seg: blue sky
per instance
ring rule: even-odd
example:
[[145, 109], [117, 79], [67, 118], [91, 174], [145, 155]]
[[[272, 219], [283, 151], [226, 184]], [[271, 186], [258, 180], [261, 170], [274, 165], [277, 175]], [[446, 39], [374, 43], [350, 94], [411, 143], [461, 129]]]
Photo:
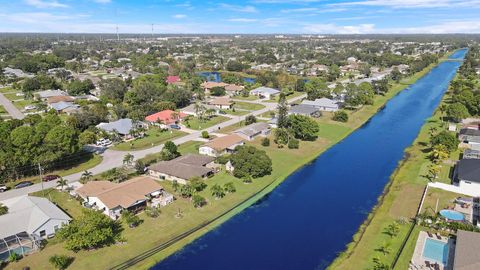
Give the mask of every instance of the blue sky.
[[320, 34], [411, 33], [480, 33], [480, 0], [303, 0], [276, 0], [216, 1], [140, 0], [0, 0], [0, 32], [58, 32], [81, 33], [114, 33], [117, 24], [121, 33], [150, 33], [152, 23], [155, 33], [301, 33]]

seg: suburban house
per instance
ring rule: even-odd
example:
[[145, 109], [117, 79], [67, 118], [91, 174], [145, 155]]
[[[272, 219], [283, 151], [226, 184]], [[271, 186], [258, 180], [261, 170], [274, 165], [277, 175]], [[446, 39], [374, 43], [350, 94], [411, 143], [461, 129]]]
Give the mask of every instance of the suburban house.
[[336, 101], [326, 98], [322, 98], [318, 99], [313, 100], [315, 101], [308, 100], [304, 100], [301, 104], [305, 105], [309, 105], [314, 107], [320, 110], [321, 111], [337, 111], [340, 109], [339, 105]]
[[275, 96], [281, 93], [280, 92], [280, 91], [276, 89], [265, 87], [262, 86], [252, 90], [250, 92], [251, 95], [258, 96], [261, 98], [270, 99]]
[[[198, 116], [197, 113], [197, 111], [196, 104], [191, 104], [181, 109], [180, 108], [180, 112], [187, 115]], [[218, 113], [219, 110], [221, 110], [217, 107], [212, 105], [202, 103], [201, 106], [203, 106], [205, 110], [213, 109], [214, 110]]]
[[480, 150], [469, 149], [465, 149], [463, 153], [463, 159], [480, 159]]
[[65, 92], [61, 90], [47, 90], [43, 91], [40, 91], [34, 94], [34, 96], [38, 99], [43, 101], [47, 101], [48, 99], [49, 98], [59, 96], [67, 96], [69, 95]]
[[463, 159], [458, 161], [454, 170], [453, 179], [454, 183], [462, 189], [480, 193], [480, 159]]
[[0, 262], [8, 259], [10, 253], [16, 253], [19, 255], [23, 255], [31, 253], [39, 249], [41, 240], [52, 237], [62, 226], [66, 225], [71, 221], [70, 217], [55, 205], [45, 198], [30, 196], [20, 196], [2, 202], [8, 209], [8, 213], [0, 216], [0, 239], [4, 240], [0, 246]]
[[144, 126], [145, 124], [139, 121], [138, 120], [135, 124], [131, 119], [127, 118], [123, 118], [125, 119], [120, 119], [116, 121], [107, 123], [101, 123], [96, 126], [98, 128], [107, 132], [108, 133], [116, 133], [123, 137], [121, 138], [124, 140], [134, 139], [134, 136], [132, 133], [134, 130]]
[[227, 84], [229, 85], [225, 86], [226, 93], [230, 96], [234, 96], [240, 94], [240, 93], [244, 88], [244, 87], [239, 85], [233, 84]]
[[72, 102], [76, 99], [72, 97], [67, 95], [65, 96], [54, 96], [47, 98], [47, 103], [49, 104], [61, 102]]
[[6, 77], [13, 78], [31, 78], [35, 76], [33, 74], [29, 74], [24, 72], [20, 69], [16, 69], [8, 67], [5, 67], [3, 73]]
[[72, 102], [71, 102], [59, 101], [61, 102], [53, 103], [49, 104], [47, 108], [52, 109], [59, 113], [63, 113], [70, 114], [76, 112], [80, 109], [80, 106]]
[[166, 127], [169, 125], [174, 124], [180, 121], [186, 117], [187, 115], [181, 112], [177, 112], [170, 110], [164, 110], [151, 115], [150, 115], [145, 118], [145, 120], [151, 124], [159, 124], [162, 126]]
[[214, 158], [209, 156], [200, 155], [194, 154], [187, 154], [187, 155], [178, 157], [178, 158], [168, 161], [162, 161], [149, 166], [148, 170], [148, 174], [151, 176], [161, 180], [176, 181], [181, 184], [187, 184], [188, 180], [195, 177], [206, 178], [214, 173]]
[[320, 111], [317, 107], [310, 105], [302, 104], [301, 104], [294, 106], [290, 107], [289, 111], [288, 112], [289, 115], [302, 115], [312, 117], [319, 117], [321, 116], [321, 112]]
[[218, 97], [209, 101], [208, 104], [214, 106], [219, 109], [232, 109], [234, 102], [229, 99], [231, 98], [227, 97]]
[[221, 156], [221, 155], [234, 152], [236, 147], [244, 144], [245, 139], [240, 136], [236, 134], [232, 134], [222, 137], [218, 137], [203, 145], [199, 149], [199, 154], [215, 157]]
[[480, 268], [480, 256], [477, 255], [480, 249], [480, 233], [461, 230], [458, 230], [456, 238], [455, 249], [453, 264], [453, 269], [458, 270], [475, 270]]
[[83, 199], [85, 207], [99, 210], [113, 219], [118, 219], [124, 209], [136, 213], [144, 209], [148, 205], [154, 207], [167, 205], [173, 201], [173, 195], [167, 193], [159, 183], [148, 177], [139, 177], [119, 183], [115, 183], [108, 181], [91, 181], [74, 191]]
[[459, 131], [458, 139], [462, 142], [472, 144], [480, 144], [480, 130], [473, 129], [468, 128], [464, 128]]
[[205, 91], [206, 93], [210, 93], [210, 91], [212, 88], [219, 87], [225, 88], [228, 84], [227, 83], [219, 82], [209, 81], [207, 81], [203, 83], [202, 82], [201, 86]]
[[234, 131], [234, 134], [236, 134], [245, 139], [250, 141], [254, 139], [255, 137], [260, 136], [266, 136], [270, 133], [271, 129], [269, 124], [264, 122], [257, 122], [241, 128]]

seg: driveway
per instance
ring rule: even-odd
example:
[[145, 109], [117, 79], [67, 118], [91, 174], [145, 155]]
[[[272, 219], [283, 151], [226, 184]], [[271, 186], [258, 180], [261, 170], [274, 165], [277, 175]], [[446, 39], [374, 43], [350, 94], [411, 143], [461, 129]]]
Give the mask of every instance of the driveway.
[[[128, 151], [106, 150], [102, 155], [103, 159], [101, 163], [90, 169], [88, 171], [94, 174], [99, 174], [113, 168], [120, 167], [123, 165], [123, 159], [126, 154], [129, 153], [133, 155], [135, 161], [142, 158], [149, 154], [161, 152], [163, 144], [148, 149], [133, 151]], [[178, 145], [201, 138], [201, 132], [205, 130], [209, 133], [214, 133], [223, 128], [237, 123], [244, 120], [247, 116], [252, 115], [257, 116], [269, 111], [276, 109], [277, 103], [261, 103], [267, 107], [242, 116], [236, 116], [226, 121], [205, 129], [199, 131], [195, 131], [187, 135], [173, 140], [174, 143]], [[51, 181], [53, 182], [40, 183], [24, 188], [16, 190], [11, 190], [1, 193], [0, 194], [0, 201], [19, 196], [26, 195], [30, 193], [39, 191], [43, 189], [51, 188], [56, 186], [56, 181]], [[83, 172], [69, 175], [64, 177], [69, 183], [74, 182], [79, 180]], [[287, 100], [290, 103], [303, 98], [307, 95], [303, 95]]]

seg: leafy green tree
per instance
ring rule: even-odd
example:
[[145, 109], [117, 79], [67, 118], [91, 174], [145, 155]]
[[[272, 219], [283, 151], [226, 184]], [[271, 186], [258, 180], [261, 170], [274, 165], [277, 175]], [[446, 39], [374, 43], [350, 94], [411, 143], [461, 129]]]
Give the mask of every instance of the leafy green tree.
[[212, 196], [218, 199], [223, 198], [225, 196], [225, 192], [223, 188], [219, 185], [218, 184], [214, 184], [210, 189]]
[[340, 122], [348, 122], [348, 115], [345, 111], [341, 110], [339, 111], [334, 112], [334, 116], [333, 114], [332, 120]]
[[96, 134], [93, 132], [89, 130], [84, 130], [79, 136], [79, 144], [83, 146], [83, 145], [92, 144], [96, 142], [97, 138]]
[[67, 92], [71, 95], [75, 96], [82, 95], [90, 94], [91, 90], [95, 89], [95, 85], [93, 83], [90, 79], [87, 79], [83, 81], [77, 80], [75, 80], [69, 83], [67, 87]]
[[295, 138], [303, 140], [313, 141], [318, 137], [317, 134], [319, 131], [319, 127], [316, 121], [310, 117], [302, 115], [290, 115], [288, 118], [289, 127], [293, 134]]
[[248, 115], [245, 119], [245, 125], [249, 125], [257, 122], [257, 118], [253, 115]]
[[137, 160], [134, 165], [135, 171], [138, 173], [136, 174], [141, 174], [145, 173], [145, 167], [146, 167], [144, 162], [141, 160]]
[[431, 143], [432, 147], [434, 147], [438, 145], [443, 145], [448, 152], [449, 153], [453, 152], [454, 151], [458, 148], [459, 141], [455, 135], [455, 134], [451, 133], [447, 131], [443, 131], [438, 134], [432, 137], [431, 139]]
[[231, 155], [230, 161], [234, 167], [233, 175], [238, 178], [241, 178], [247, 175], [256, 178], [266, 175], [270, 174], [272, 170], [272, 162], [264, 150], [259, 150], [252, 146], [238, 146], [235, 153]]
[[145, 208], [145, 213], [148, 217], [155, 218], [159, 217], [161, 213], [160, 209], [157, 207], [150, 207], [150, 206]]
[[201, 134], [202, 138], [208, 139], [210, 136], [208, 132], [209, 131], [204, 130]]
[[207, 187], [207, 185], [203, 180], [202, 178], [198, 177], [194, 177], [190, 179], [189, 180], [189, 185], [197, 192], [199, 192], [203, 190]]
[[304, 79], [297, 79], [296, 81], [294, 90], [297, 92], [304, 92], [305, 90], [305, 83]]
[[307, 99], [312, 100], [325, 97], [330, 98], [331, 98], [330, 91], [327, 86], [326, 82], [322, 79], [318, 77], [310, 80], [306, 83], [305, 84], [305, 90], [307, 93]]
[[223, 187], [226, 193], [235, 193], [236, 191], [236, 190], [235, 186], [233, 182], [228, 182], [224, 184], [224, 187]]
[[223, 96], [227, 93], [226, 92], [224, 87], [212, 87], [214, 88], [210, 89], [210, 94], [213, 96]]
[[266, 147], [270, 146], [270, 139], [265, 137], [265, 139], [264, 137], [261, 141], [261, 145]]
[[288, 144], [288, 148], [291, 149], [298, 149], [299, 147], [299, 140], [295, 139], [290, 139], [292, 140], [289, 140]]
[[176, 145], [171, 141], [167, 141], [164, 145], [164, 146], [161, 152], [161, 156], [162, 160], [171, 160], [179, 156], [180, 156], [180, 154]]
[[391, 251], [391, 243], [389, 242], [384, 242], [378, 249], [379, 252], [383, 253], [383, 255], [386, 255], [390, 253]]
[[434, 181], [437, 177], [441, 170], [441, 169], [440, 165], [434, 164], [430, 164], [428, 167], [428, 174], [430, 181]]
[[178, 181], [174, 180], [172, 183], [172, 187], [175, 192], [177, 192], [180, 188], [180, 183], [179, 185]]
[[279, 128], [283, 128], [287, 127], [288, 123], [288, 115], [287, 117], [288, 111], [288, 106], [285, 95], [282, 93], [280, 93], [279, 102], [278, 101], [277, 112], [277, 127]]
[[69, 224], [61, 228], [56, 234], [60, 239], [65, 241], [65, 248], [70, 250], [77, 251], [84, 249], [98, 248], [115, 243], [116, 241], [120, 239], [122, 229], [120, 224], [102, 213], [98, 211], [83, 209], [83, 213], [79, 218], [75, 219]]
[[116, 78], [111, 78], [113, 79], [108, 79], [101, 82], [100, 85], [101, 92], [102, 96], [103, 96], [115, 102], [120, 102], [123, 100], [124, 96], [128, 89], [124, 81], [120, 79]]
[[446, 113], [448, 118], [452, 119], [454, 121], [459, 122], [463, 119], [468, 117], [469, 115], [467, 108], [463, 104], [456, 102], [458, 103], [454, 103], [448, 106], [447, 109]]
[[181, 197], [186, 198], [192, 197], [196, 191], [195, 190], [192, 186], [187, 184], [188, 185], [182, 185], [179, 190], [179, 193]]
[[54, 255], [49, 258], [49, 261], [55, 269], [63, 270], [68, 268], [69, 265], [73, 262], [74, 258], [66, 255]]
[[205, 198], [197, 194], [194, 194], [192, 197], [192, 201], [195, 208], [200, 208], [207, 204], [207, 202]]

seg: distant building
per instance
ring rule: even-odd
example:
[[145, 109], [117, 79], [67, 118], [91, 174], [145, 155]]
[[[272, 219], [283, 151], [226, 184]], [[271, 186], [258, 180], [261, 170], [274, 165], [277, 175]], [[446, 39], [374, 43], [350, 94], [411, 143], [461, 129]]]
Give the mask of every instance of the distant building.
[[123, 118], [125, 119], [120, 119], [116, 121], [107, 123], [101, 123], [96, 126], [98, 128], [107, 132], [108, 133], [113, 133], [115, 132], [121, 136], [123, 140], [126, 140], [134, 138], [132, 134], [132, 130], [142, 127], [144, 127], [145, 124], [141, 122], [137, 121], [135, 124], [131, 119], [127, 118]]
[[340, 107], [338, 103], [338, 102], [335, 101], [327, 98], [321, 98], [319, 99], [315, 99], [314, 101], [308, 100], [303, 100], [301, 104], [305, 105], [309, 105], [314, 107], [320, 110], [321, 111], [338, 111]]
[[275, 96], [281, 93], [280, 92], [280, 91], [276, 89], [271, 88], [262, 86], [252, 90], [250, 92], [251, 95], [258, 96], [262, 98], [270, 99]]
[[473, 192], [480, 193], [480, 159], [463, 159], [458, 161], [455, 167], [453, 177], [454, 183], [462, 189], [467, 190]]
[[178, 158], [168, 161], [162, 161], [149, 166], [148, 170], [148, 174], [151, 176], [161, 180], [176, 181], [181, 184], [187, 184], [189, 179], [196, 177], [204, 178], [209, 176], [213, 174], [213, 164], [214, 158], [212, 157], [203, 155], [187, 154], [187, 155], [178, 157]]
[[30, 78], [34, 77], [34, 75], [23, 72], [21, 69], [14, 69], [9, 67], [5, 67], [3, 72], [6, 77], [15, 78]]
[[206, 155], [216, 157], [229, 153], [233, 153], [236, 147], [244, 144], [245, 139], [240, 136], [236, 134], [232, 134], [225, 136], [216, 138], [209, 142], [203, 145], [199, 149], [199, 154]]
[[36, 95], [37, 99], [45, 101], [49, 99], [47, 98], [50, 98], [58, 96], [67, 96], [69, 95], [65, 92], [61, 90], [47, 90], [43, 91], [40, 91], [34, 94]]
[[208, 104], [220, 109], [232, 109], [234, 102], [228, 97], [218, 97], [209, 101]]
[[234, 133], [245, 139], [250, 141], [254, 139], [255, 137], [260, 136], [267, 136], [270, 132], [271, 130], [269, 124], [264, 122], [257, 122], [259, 123], [254, 123], [236, 130]]

